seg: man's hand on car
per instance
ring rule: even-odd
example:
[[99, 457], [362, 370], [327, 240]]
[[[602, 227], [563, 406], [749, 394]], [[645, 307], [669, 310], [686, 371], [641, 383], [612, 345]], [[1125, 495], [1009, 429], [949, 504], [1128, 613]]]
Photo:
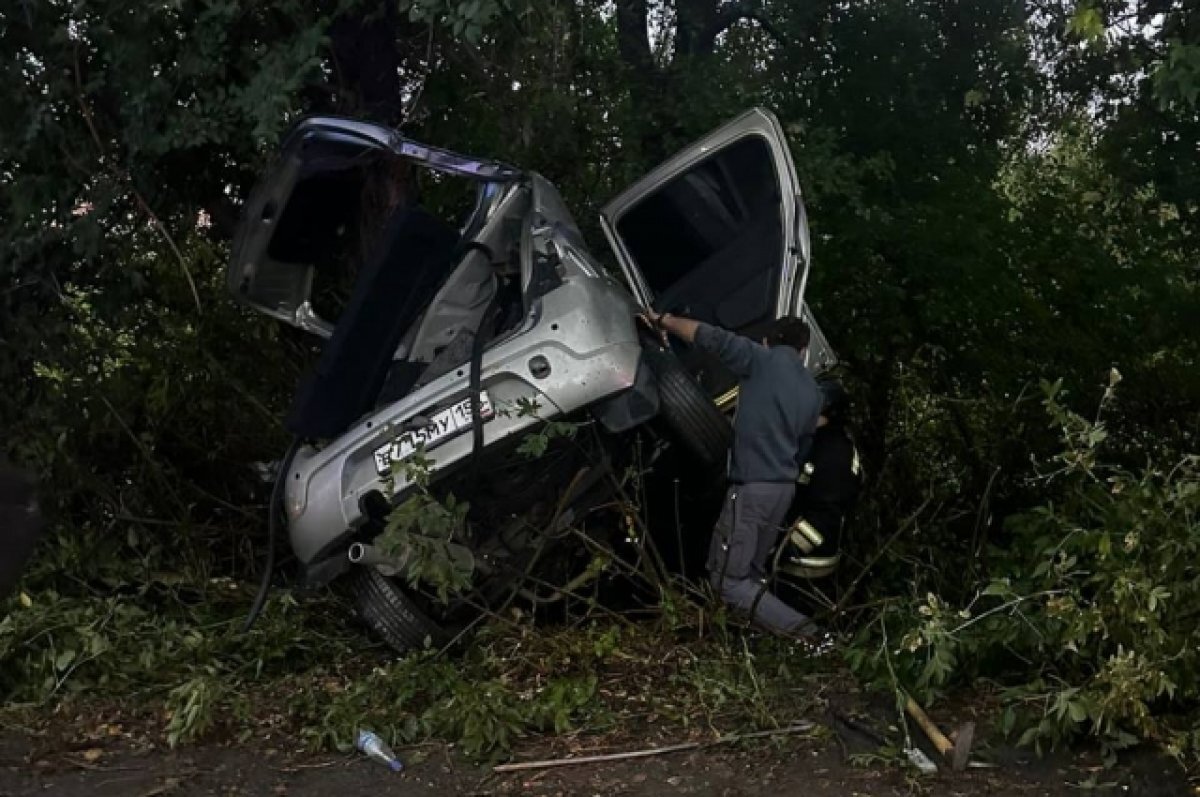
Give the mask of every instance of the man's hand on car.
[[639, 320], [649, 329], [654, 332], [664, 346], [668, 345], [668, 331], [662, 324], [663, 315], [648, 309], [637, 315]]
[[689, 343], [693, 343], [700, 322], [685, 317], [673, 315], [665, 312], [660, 314], [651, 309], [647, 309], [638, 316], [647, 326], [658, 334], [664, 345], [668, 344], [668, 333], [673, 335]]

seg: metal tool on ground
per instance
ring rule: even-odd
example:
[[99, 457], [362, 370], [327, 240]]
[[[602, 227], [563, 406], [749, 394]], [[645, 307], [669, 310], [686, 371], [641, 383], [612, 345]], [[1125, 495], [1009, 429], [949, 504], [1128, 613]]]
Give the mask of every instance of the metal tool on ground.
[[[926, 775], [936, 774], [938, 767], [924, 752], [908, 741], [902, 751], [905, 757], [921, 774]], [[869, 739], [879, 746], [883, 746], [887, 743], [885, 738], [872, 728], [844, 714], [835, 711], [832, 715], [837, 722], [847, 728], [860, 734]]]
[[903, 751], [908, 761], [922, 774], [927, 775], [936, 774], [938, 767], [921, 749], [914, 746], [905, 748]]
[[964, 723], [955, 733], [953, 741], [944, 734], [917, 703], [910, 697], [905, 698], [905, 712], [916, 722], [938, 751], [950, 762], [953, 769], [960, 772], [966, 769], [973, 740], [975, 727], [973, 722]]
[[[912, 744], [906, 729], [904, 734], [905, 740], [901, 752], [912, 766], [925, 776], [935, 774], [938, 770], [937, 764], [919, 748]], [[872, 728], [842, 713], [834, 711], [832, 716], [840, 724], [860, 734], [881, 746], [887, 744], [886, 738]]]
[[385, 765], [393, 772], [399, 772], [403, 770], [403, 763], [380, 737], [372, 731], [360, 729], [356, 738], [356, 748], [371, 759]]

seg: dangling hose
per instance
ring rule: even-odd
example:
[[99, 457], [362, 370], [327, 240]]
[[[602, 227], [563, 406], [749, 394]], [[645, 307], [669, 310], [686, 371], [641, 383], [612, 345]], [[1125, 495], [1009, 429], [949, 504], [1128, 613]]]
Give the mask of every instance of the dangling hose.
[[470, 371], [469, 375], [470, 407], [472, 423], [472, 467], [477, 468], [484, 445], [483, 422], [481, 415], [480, 396], [482, 389], [482, 358], [485, 347], [493, 336], [495, 322], [500, 306], [498, 292], [490, 301], [480, 319], [473, 342], [469, 365]]
[[257, 594], [243, 627], [243, 632], [249, 631], [263, 610], [269, 593], [275, 568], [276, 530], [283, 498], [283, 486], [295, 455], [301, 443], [301, 437], [295, 437], [290, 445], [276, 473], [268, 506], [268, 537], [266, 559], [264, 570]]

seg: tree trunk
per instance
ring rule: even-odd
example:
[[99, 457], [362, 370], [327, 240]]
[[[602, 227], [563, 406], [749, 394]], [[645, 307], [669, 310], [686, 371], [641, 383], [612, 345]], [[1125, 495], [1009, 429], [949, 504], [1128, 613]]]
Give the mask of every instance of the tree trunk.
[[379, 11], [346, 15], [335, 20], [330, 27], [331, 48], [337, 72], [336, 79], [354, 98], [355, 109], [346, 109], [385, 124], [395, 125], [402, 121], [403, 111], [400, 76], [401, 58], [396, 42], [404, 22], [398, 18], [394, 3], [384, 3]]
[[676, 0], [675, 61], [681, 61], [693, 56], [706, 56], [712, 53], [715, 39], [719, 32], [714, 30], [717, 17], [717, 0]]
[[630, 131], [632, 141], [636, 142], [639, 158], [647, 164], [660, 160], [663, 156], [660, 138], [656, 132], [660, 127], [663, 117], [662, 108], [664, 76], [654, 63], [649, 39], [648, 22], [648, 0], [617, 0], [618, 50], [627, 70], [631, 104], [633, 111], [633, 125]]

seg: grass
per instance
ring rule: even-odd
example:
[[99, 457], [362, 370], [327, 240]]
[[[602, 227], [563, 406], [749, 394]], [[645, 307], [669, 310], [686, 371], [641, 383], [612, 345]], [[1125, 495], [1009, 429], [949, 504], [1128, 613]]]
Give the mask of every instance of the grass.
[[621, 737], [653, 731], [684, 738], [785, 725], [812, 708], [814, 684], [831, 665], [816, 665], [787, 643], [708, 623], [701, 632], [694, 614], [659, 616], [637, 623], [598, 617], [568, 627], [539, 625], [517, 613], [492, 619], [452, 652], [431, 650], [400, 659], [367, 639], [335, 596], [300, 599], [288, 592], [276, 592], [254, 631], [243, 633], [239, 627], [249, 592], [228, 581], [188, 588], [187, 598], [164, 586], [99, 598], [89, 594], [23, 593], [12, 601], [0, 625], [0, 684], [14, 699], [0, 714], [6, 725], [57, 726], [56, 735], [89, 734], [88, 722], [134, 726], [146, 740], [173, 745], [242, 739], [282, 732], [317, 750], [348, 749], [357, 727], [371, 727], [397, 745], [444, 739], [478, 760], [503, 758], [522, 738], [539, 735]]

